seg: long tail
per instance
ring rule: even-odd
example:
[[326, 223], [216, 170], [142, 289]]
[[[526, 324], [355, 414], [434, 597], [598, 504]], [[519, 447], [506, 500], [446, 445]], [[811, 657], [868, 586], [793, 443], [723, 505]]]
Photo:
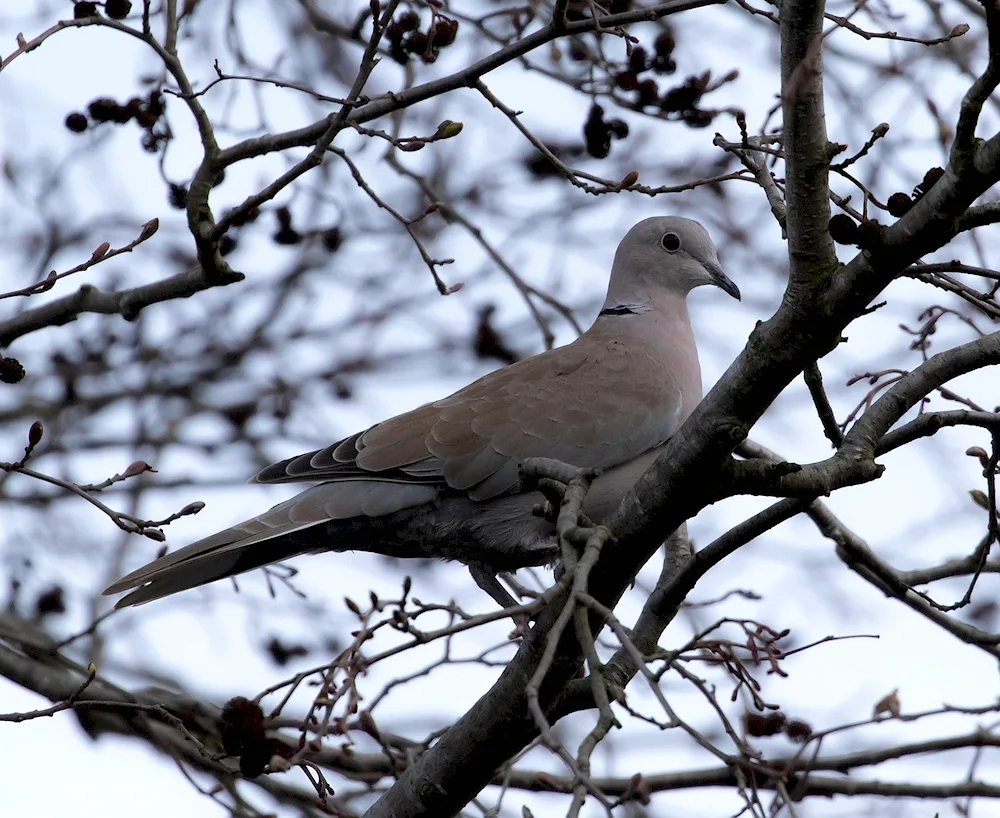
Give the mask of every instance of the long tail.
[[102, 592], [106, 595], [137, 589], [116, 603], [117, 608], [140, 604], [302, 554], [330, 550], [369, 550], [367, 537], [358, 535], [360, 530], [381, 520], [393, 519], [392, 515], [431, 501], [438, 494], [435, 486], [419, 484], [411, 485], [379, 480], [352, 480], [320, 484], [274, 507], [263, 514], [166, 555], [120, 579]]
[[326, 527], [322, 524], [311, 523], [305, 530], [291, 532], [281, 531], [251, 535], [241, 526], [230, 528], [167, 555], [122, 578], [103, 591], [106, 596], [133, 588], [137, 589], [116, 603], [116, 608], [141, 604], [302, 554], [317, 550], [317, 540], [322, 539], [320, 530]]

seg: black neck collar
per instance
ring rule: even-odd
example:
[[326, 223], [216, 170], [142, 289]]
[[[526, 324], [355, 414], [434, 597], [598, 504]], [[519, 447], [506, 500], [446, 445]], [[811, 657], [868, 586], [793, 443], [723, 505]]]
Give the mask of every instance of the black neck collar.
[[628, 305], [622, 305], [603, 309], [599, 314], [599, 316], [617, 316], [638, 314], [638, 310], [634, 306]]

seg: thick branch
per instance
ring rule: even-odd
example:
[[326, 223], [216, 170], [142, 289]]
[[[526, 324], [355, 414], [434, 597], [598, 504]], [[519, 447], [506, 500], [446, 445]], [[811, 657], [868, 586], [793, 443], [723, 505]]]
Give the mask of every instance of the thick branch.
[[994, 430], [1000, 429], [1000, 414], [962, 410], [926, 413], [893, 432], [888, 432], [905, 414], [941, 385], [963, 374], [1000, 364], [1000, 332], [957, 347], [936, 354], [915, 370], [903, 376], [864, 412], [845, 437], [839, 450], [829, 458], [817, 463], [802, 465], [758, 459], [732, 463], [728, 483], [720, 483], [720, 496], [742, 493], [758, 495], [809, 498], [830, 494], [834, 490], [874, 479], [881, 475], [883, 468], [874, 463], [875, 456], [892, 451], [918, 438], [932, 435], [945, 426], [968, 425]]
[[993, 0], [985, 0], [982, 3], [986, 19], [988, 38], [988, 64], [986, 70], [972, 85], [963, 98], [955, 131], [955, 136], [949, 158], [949, 164], [960, 173], [966, 164], [976, 160], [975, 134], [983, 106], [1000, 83], [1000, 9]]
[[134, 320], [145, 307], [164, 301], [188, 297], [203, 290], [243, 280], [244, 274], [230, 271], [225, 277], [217, 276], [210, 278], [199, 268], [141, 286], [117, 292], [102, 291], [90, 285], [81, 286], [74, 294], [62, 297], [36, 308], [27, 310], [0, 323], [0, 347], [5, 347], [20, 337], [45, 327], [62, 325], [74, 321], [82, 313], [119, 314], [127, 320]]
[[970, 426], [987, 429], [1000, 435], [1000, 414], [965, 410], [948, 411], [924, 413], [914, 420], [886, 434], [876, 446], [876, 455], [884, 454], [918, 439], [936, 434], [939, 429], [958, 426]]
[[868, 582], [888, 596], [898, 599], [913, 610], [967, 644], [975, 646], [1000, 660], [1000, 634], [992, 634], [956, 619], [937, 609], [928, 601], [903, 582], [893, 568], [879, 558], [871, 549], [865, 541], [841, 523], [821, 503], [815, 503], [809, 510], [810, 516], [825, 535], [837, 543], [837, 552], [845, 564]]
[[[977, 797], [1000, 798], [1000, 786], [978, 781], [965, 781], [949, 784], [925, 784], [827, 777], [810, 774], [793, 778], [789, 785], [793, 785], [796, 798], [811, 796], [830, 797], [836, 795], [870, 795], [896, 799], [909, 797], [939, 799]], [[609, 795], [646, 794], [659, 792], [717, 786], [740, 788], [745, 786], [745, 777], [733, 769], [721, 767], [708, 770], [686, 771], [641, 777], [638, 788], [634, 778], [593, 778], [593, 784]], [[543, 779], [538, 777], [533, 780], [534, 787], [519, 787], [541, 791], [571, 791], [567, 780], [547, 776]], [[781, 777], [761, 773], [753, 778], [756, 790], [773, 791], [782, 785]], [[519, 778], [513, 785], [522, 783]]]
[[[993, 334], [936, 354], [919, 367], [896, 381], [858, 420], [845, 436], [845, 444], [860, 453], [874, 453], [882, 446], [884, 451], [897, 447], [908, 439], [932, 433], [928, 431], [920, 433], [924, 424], [931, 426], [937, 421], [921, 421], [919, 425], [910, 425], [907, 432], [899, 429], [887, 448], [883, 442], [890, 428], [921, 400], [939, 386], [961, 375], [990, 366], [1000, 364], [1000, 331]], [[985, 413], [966, 413], [965, 422], [977, 421], [974, 425], [986, 425], [983, 418], [972, 418]], [[952, 423], [962, 422], [957, 416]], [[941, 425], [947, 425], [942, 416]]]
[[838, 265], [828, 227], [830, 217], [828, 188], [829, 150], [826, 132], [823, 92], [822, 30], [824, 7], [822, 0], [786, 0], [780, 7], [783, 136], [786, 171], [786, 222], [790, 268], [787, 296], [792, 302], [799, 302], [824, 285]]

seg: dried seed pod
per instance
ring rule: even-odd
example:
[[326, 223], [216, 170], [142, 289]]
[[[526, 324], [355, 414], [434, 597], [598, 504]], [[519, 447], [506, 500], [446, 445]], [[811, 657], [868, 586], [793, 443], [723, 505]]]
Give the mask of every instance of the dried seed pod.
[[785, 725], [786, 721], [785, 715], [779, 712], [772, 712], [763, 714], [747, 712], [744, 716], [744, 725], [748, 735], [756, 737], [772, 736], [781, 732]]
[[8, 383], [12, 384], [21, 381], [25, 376], [25, 370], [23, 366], [17, 359], [10, 357], [0, 357], [0, 382]]
[[891, 195], [887, 202], [887, 208], [889, 213], [898, 218], [903, 216], [913, 207], [914, 203], [910, 196], [903, 192], [896, 192]]
[[860, 239], [860, 231], [856, 222], [849, 216], [845, 214], [837, 214], [830, 218], [828, 229], [835, 243], [847, 245], [857, 245]]
[[75, 133], [82, 133], [88, 128], [88, 121], [86, 116], [79, 112], [71, 112], [66, 118], [64, 123], [67, 129]]

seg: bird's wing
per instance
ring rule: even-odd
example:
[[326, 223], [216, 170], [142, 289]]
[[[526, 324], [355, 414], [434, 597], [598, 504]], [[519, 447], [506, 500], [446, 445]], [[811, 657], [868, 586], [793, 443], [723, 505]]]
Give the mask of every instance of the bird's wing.
[[[624, 463], [665, 442], [681, 421], [682, 396], [677, 381], [643, 344], [625, 344], [596, 333], [586, 334], [572, 344], [546, 352], [492, 373], [447, 397], [381, 423], [325, 448], [289, 459], [264, 469], [255, 479], [259, 482], [328, 481], [344, 484], [375, 481], [385, 485], [385, 507], [392, 507], [391, 492], [416, 485], [436, 485], [468, 493], [473, 500], [489, 500], [517, 486], [517, 462], [532, 456], [551, 457], [579, 467], [605, 469]], [[347, 517], [365, 512], [345, 496], [341, 511]]]

